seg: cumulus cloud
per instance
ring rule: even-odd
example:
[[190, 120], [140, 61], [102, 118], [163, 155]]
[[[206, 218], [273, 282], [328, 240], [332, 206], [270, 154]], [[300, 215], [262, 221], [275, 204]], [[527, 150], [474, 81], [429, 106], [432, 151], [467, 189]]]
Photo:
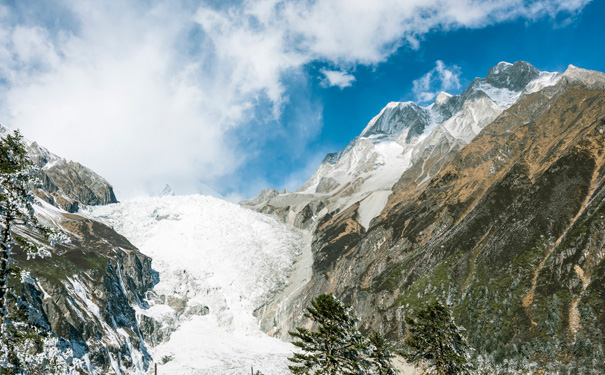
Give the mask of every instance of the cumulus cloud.
[[412, 89], [417, 101], [424, 103], [432, 101], [440, 92], [455, 89], [459, 89], [461, 85], [459, 79], [462, 70], [457, 65], [446, 66], [443, 61], [438, 60], [435, 67], [418, 79], [413, 81], [413, 89]]
[[[416, 48], [428, 31], [480, 27], [522, 17], [528, 19], [577, 14], [589, 0], [538, 0], [530, 2], [519, 0], [386, 0], [375, 2], [364, 0], [245, 0], [232, 3], [149, 0], [120, 1], [50, 0], [44, 2], [0, 6], [0, 122], [23, 130], [25, 134], [60, 154], [83, 163], [105, 176], [126, 196], [163, 187], [166, 182], [182, 193], [197, 191], [200, 183], [212, 184], [242, 168], [250, 157], [263, 152], [263, 134], [275, 131], [305, 144], [316, 137], [320, 126], [297, 125], [289, 127], [281, 122], [283, 111], [290, 99], [288, 82], [294, 77], [306, 77], [308, 64], [318, 61], [334, 68], [321, 72], [326, 84], [347, 87], [355, 78], [346, 72], [358, 65], [374, 65], [385, 61], [401, 46]], [[233, 147], [241, 142], [242, 133], [259, 147], [244, 152]], [[249, 128], [267, 123], [279, 128], [253, 131]]]
[[355, 77], [351, 74], [341, 71], [337, 70], [333, 70], [321, 69], [320, 71], [325, 77], [321, 82], [322, 87], [328, 87], [335, 86], [341, 89], [352, 86], [352, 84], [355, 80]]

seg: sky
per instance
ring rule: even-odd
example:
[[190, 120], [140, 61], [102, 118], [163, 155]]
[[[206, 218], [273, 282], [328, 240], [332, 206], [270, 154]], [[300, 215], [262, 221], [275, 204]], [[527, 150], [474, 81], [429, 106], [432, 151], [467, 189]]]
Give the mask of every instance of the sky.
[[0, 5], [0, 124], [16, 129], [60, 156], [80, 162], [106, 178], [114, 187], [119, 200], [160, 193], [167, 183], [177, 195], [214, 191], [233, 201], [254, 196], [263, 188], [295, 190], [310, 177], [327, 153], [343, 149], [388, 102], [412, 100], [426, 106], [441, 90], [457, 95], [476, 77], [483, 77], [498, 61], [528, 61], [543, 71], [564, 71], [569, 64], [605, 72], [605, 28], [601, 25], [605, 9], [604, 0], [297, 0], [255, 0], [233, 1], [209, 0], [105, 0], [1, 0]]

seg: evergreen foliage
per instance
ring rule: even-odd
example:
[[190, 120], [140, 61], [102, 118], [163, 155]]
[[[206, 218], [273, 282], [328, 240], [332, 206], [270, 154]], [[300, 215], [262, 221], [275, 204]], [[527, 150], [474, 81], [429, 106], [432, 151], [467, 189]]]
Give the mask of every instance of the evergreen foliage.
[[303, 353], [295, 353], [289, 360], [295, 364], [289, 366], [290, 371], [294, 374], [337, 375], [342, 374], [364, 374], [368, 373], [371, 363], [363, 357], [368, 354], [370, 345], [368, 340], [356, 329], [357, 319], [350, 312], [350, 307], [345, 306], [331, 295], [322, 294], [313, 300], [305, 315], [318, 325], [317, 331], [310, 331], [304, 328], [296, 328], [295, 332], [289, 334], [298, 340], [292, 343], [303, 351]]
[[392, 353], [392, 347], [383, 336], [376, 332], [373, 332], [369, 337], [370, 347], [369, 359], [374, 369], [374, 373], [377, 375], [396, 375], [398, 372], [393, 366], [391, 361], [394, 356]]
[[0, 374], [23, 374], [36, 373], [43, 369], [48, 373], [58, 367], [42, 354], [44, 343], [48, 342], [57, 343], [57, 339], [50, 336], [30, 322], [27, 303], [10, 286], [11, 279], [15, 279], [14, 285], [19, 285], [22, 272], [12, 265], [12, 251], [16, 243], [31, 256], [40, 255], [47, 255], [47, 251], [38, 248], [23, 237], [14, 235], [15, 227], [24, 226], [38, 232], [42, 238], [46, 238], [52, 243], [64, 240], [63, 236], [39, 225], [34, 215], [33, 203], [35, 199], [29, 190], [36, 180], [36, 170], [31, 162], [19, 131], [15, 131], [0, 139], [0, 317], [1, 321], [0, 330]]
[[455, 324], [450, 310], [440, 303], [435, 302], [411, 316], [405, 317], [409, 332], [409, 336], [405, 341], [405, 351], [402, 353], [407, 360], [415, 364], [424, 363], [428, 368], [429, 373], [439, 375], [456, 375], [469, 373], [471, 366], [469, 360], [470, 349], [462, 333], [462, 329]]

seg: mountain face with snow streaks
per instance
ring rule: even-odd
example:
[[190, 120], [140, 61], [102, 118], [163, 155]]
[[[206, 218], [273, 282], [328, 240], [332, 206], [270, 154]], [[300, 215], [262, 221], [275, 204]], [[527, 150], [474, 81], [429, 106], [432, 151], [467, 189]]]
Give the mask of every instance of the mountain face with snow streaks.
[[[462, 94], [456, 96], [441, 92], [430, 106], [423, 107], [411, 102], [391, 102], [375, 117], [368, 124], [361, 133], [341, 151], [327, 156], [317, 170], [300, 189], [283, 197], [272, 197], [262, 200], [258, 197], [251, 201], [243, 201], [242, 204], [263, 212], [276, 215], [306, 228], [313, 225], [306, 217], [321, 216], [334, 211], [341, 211], [354, 204], [360, 203], [361, 222], [365, 228], [382, 210], [393, 186], [405, 171], [421, 162], [425, 180], [438, 170], [441, 152], [456, 152], [470, 142], [482, 129], [523, 96], [557, 83], [561, 73], [541, 72], [530, 64], [525, 62], [506, 63], [502, 62], [489, 70], [486, 78], [476, 78]], [[427, 166], [426, 160], [432, 160]]]
[[[481, 370], [493, 373], [525, 373], [529, 371], [601, 373], [604, 346], [605, 224], [605, 74], [571, 66], [563, 73], [542, 73], [527, 63], [501, 63], [490, 70], [486, 79], [475, 79], [460, 96], [441, 95], [426, 111], [434, 111], [437, 104], [452, 109], [412, 142], [404, 132], [376, 138], [358, 137], [337, 156], [322, 164], [300, 192], [271, 197], [264, 205], [256, 202], [254, 208], [287, 219], [295, 219], [309, 206], [307, 228], [312, 231], [313, 275], [301, 293], [306, 301], [321, 293], [332, 293], [351, 305], [360, 316], [364, 330], [377, 330], [398, 341], [406, 335], [405, 315], [437, 299], [452, 306], [457, 322], [465, 326], [470, 343], [477, 351], [473, 360]], [[384, 163], [389, 158], [373, 158], [376, 148], [397, 141], [396, 156], [406, 155], [406, 164]], [[315, 193], [312, 188], [329, 177], [333, 180], [330, 194]], [[294, 311], [287, 319], [292, 327], [304, 321]], [[382, 190], [371, 184], [390, 173], [397, 178], [383, 180]], [[384, 194], [384, 200], [376, 202], [377, 194]], [[380, 131], [385, 134], [386, 124], [380, 124]], [[319, 200], [323, 206], [311, 205]]]
[[[100, 205], [112, 203], [118, 203], [113, 188], [105, 179], [93, 171], [79, 163], [59, 157], [37, 143], [26, 141], [28, 154], [38, 171], [38, 177], [41, 182], [40, 186], [36, 186], [33, 191], [37, 196], [52, 205], [72, 213], [77, 212], [80, 206], [87, 205]], [[12, 131], [0, 124], [0, 137]]]

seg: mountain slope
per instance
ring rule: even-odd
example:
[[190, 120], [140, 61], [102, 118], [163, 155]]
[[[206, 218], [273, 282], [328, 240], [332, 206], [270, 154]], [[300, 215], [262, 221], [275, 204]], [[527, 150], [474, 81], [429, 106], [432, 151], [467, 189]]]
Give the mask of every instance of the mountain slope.
[[[476, 78], [462, 94], [454, 96], [442, 92], [433, 104], [423, 107], [411, 102], [391, 102], [370, 121], [362, 133], [340, 152], [327, 155], [313, 176], [294, 193], [240, 202], [244, 205], [266, 213], [275, 214], [283, 220], [299, 227], [308, 228], [314, 225], [310, 218], [322, 216], [329, 212], [340, 211], [360, 202], [360, 219], [363, 226], [368, 229], [371, 220], [382, 211], [393, 186], [405, 171], [422, 161], [421, 177], [426, 179], [436, 172], [442, 153], [455, 152], [467, 144], [488, 124], [523, 96], [556, 83], [560, 77], [560, 73], [541, 72], [526, 62], [511, 63], [500, 63], [489, 71], [485, 79]], [[427, 166], [425, 161], [437, 157]]]
[[[145, 306], [144, 294], [153, 286], [155, 280], [151, 265], [151, 259], [143, 255], [124, 238], [108, 227], [100, 223], [75, 214], [71, 214], [40, 201], [35, 205], [36, 215], [41, 222], [63, 235], [68, 241], [51, 245], [36, 234], [24, 228], [16, 228], [17, 244], [12, 255], [14, 260], [12, 265], [14, 276], [8, 281], [27, 312], [25, 318], [37, 331], [45, 344], [29, 347], [24, 355], [30, 360], [47, 358], [57, 363], [60, 373], [71, 374], [88, 373], [144, 374], [151, 360], [142, 337], [133, 306]], [[35, 243], [42, 249], [43, 257], [31, 257], [19, 246], [24, 238]], [[30, 369], [31, 374], [38, 371]]]
[[[42, 185], [35, 187], [34, 192], [37, 196], [50, 204], [70, 212], [77, 212], [80, 206], [87, 205], [99, 205], [113, 203], [118, 203], [113, 188], [105, 179], [88, 168], [74, 161], [69, 161], [54, 154], [35, 142], [26, 141], [29, 156], [38, 170], [38, 176]], [[0, 124], [0, 138], [12, 131]]]
[[[365, 228], [359, 224], [361, 206], [354, 206], [321, 217], [314, 233], [314, 275], [303, 294], [309, 296], [332, 291], [356, 308], [366, 329], [377, 329], [399, 339], [405, 335], [404, 315], [434, 299], [444, 300], [453, 306], [457, 321], [467, 328], [470, 341], [482, 356], [476, 361], [490, 367], [492, 372], [521, 371], [529, 365], [551, 372], [574, 368], [585, 374], [602, 372], [603, 338], [604, 252], [605, 162], [605, 75], [570, 67], [555, 83], [524, 94], [491, 122], [468, 145], [456, 144], [460, 139], [443, 132], [421, 152], [395, 185], [382, 213]], [[292, 322], [298, 322], [302, 317], [293, 315]]]
[[[63, 208], [76, 212], [81, 204], [101, 204], [116, 200], [111, 187], [103, 178], [77, 163], [65, 161], [34, 142], [28, 144], [28, 152], [38, 170], [36, 172], [41, 181], [31, 188], [38, 197], [34, 203], [35, 216], [51, 235], [49, 239], [24, 226], [17, 225], [13, 231], [15, 243], [12, 254], [9, 301], [11, 320], [26, 334], [20, 342], [19, 356], [27, 373], [106, 374], [144, 374], [148, 368], [151, 358], [142, 337], [135, 309], [147, 307], [144, 295], [157, 281], [151, 267], [151, 259], [143, 255], [123, 237], [107, 226], [78, 214], [67, 212]], [[37, 256], [32, 256], [23, 249], [29, 242], [38, 246]], [[0, 126], [0, 137], [12, 131]]]

